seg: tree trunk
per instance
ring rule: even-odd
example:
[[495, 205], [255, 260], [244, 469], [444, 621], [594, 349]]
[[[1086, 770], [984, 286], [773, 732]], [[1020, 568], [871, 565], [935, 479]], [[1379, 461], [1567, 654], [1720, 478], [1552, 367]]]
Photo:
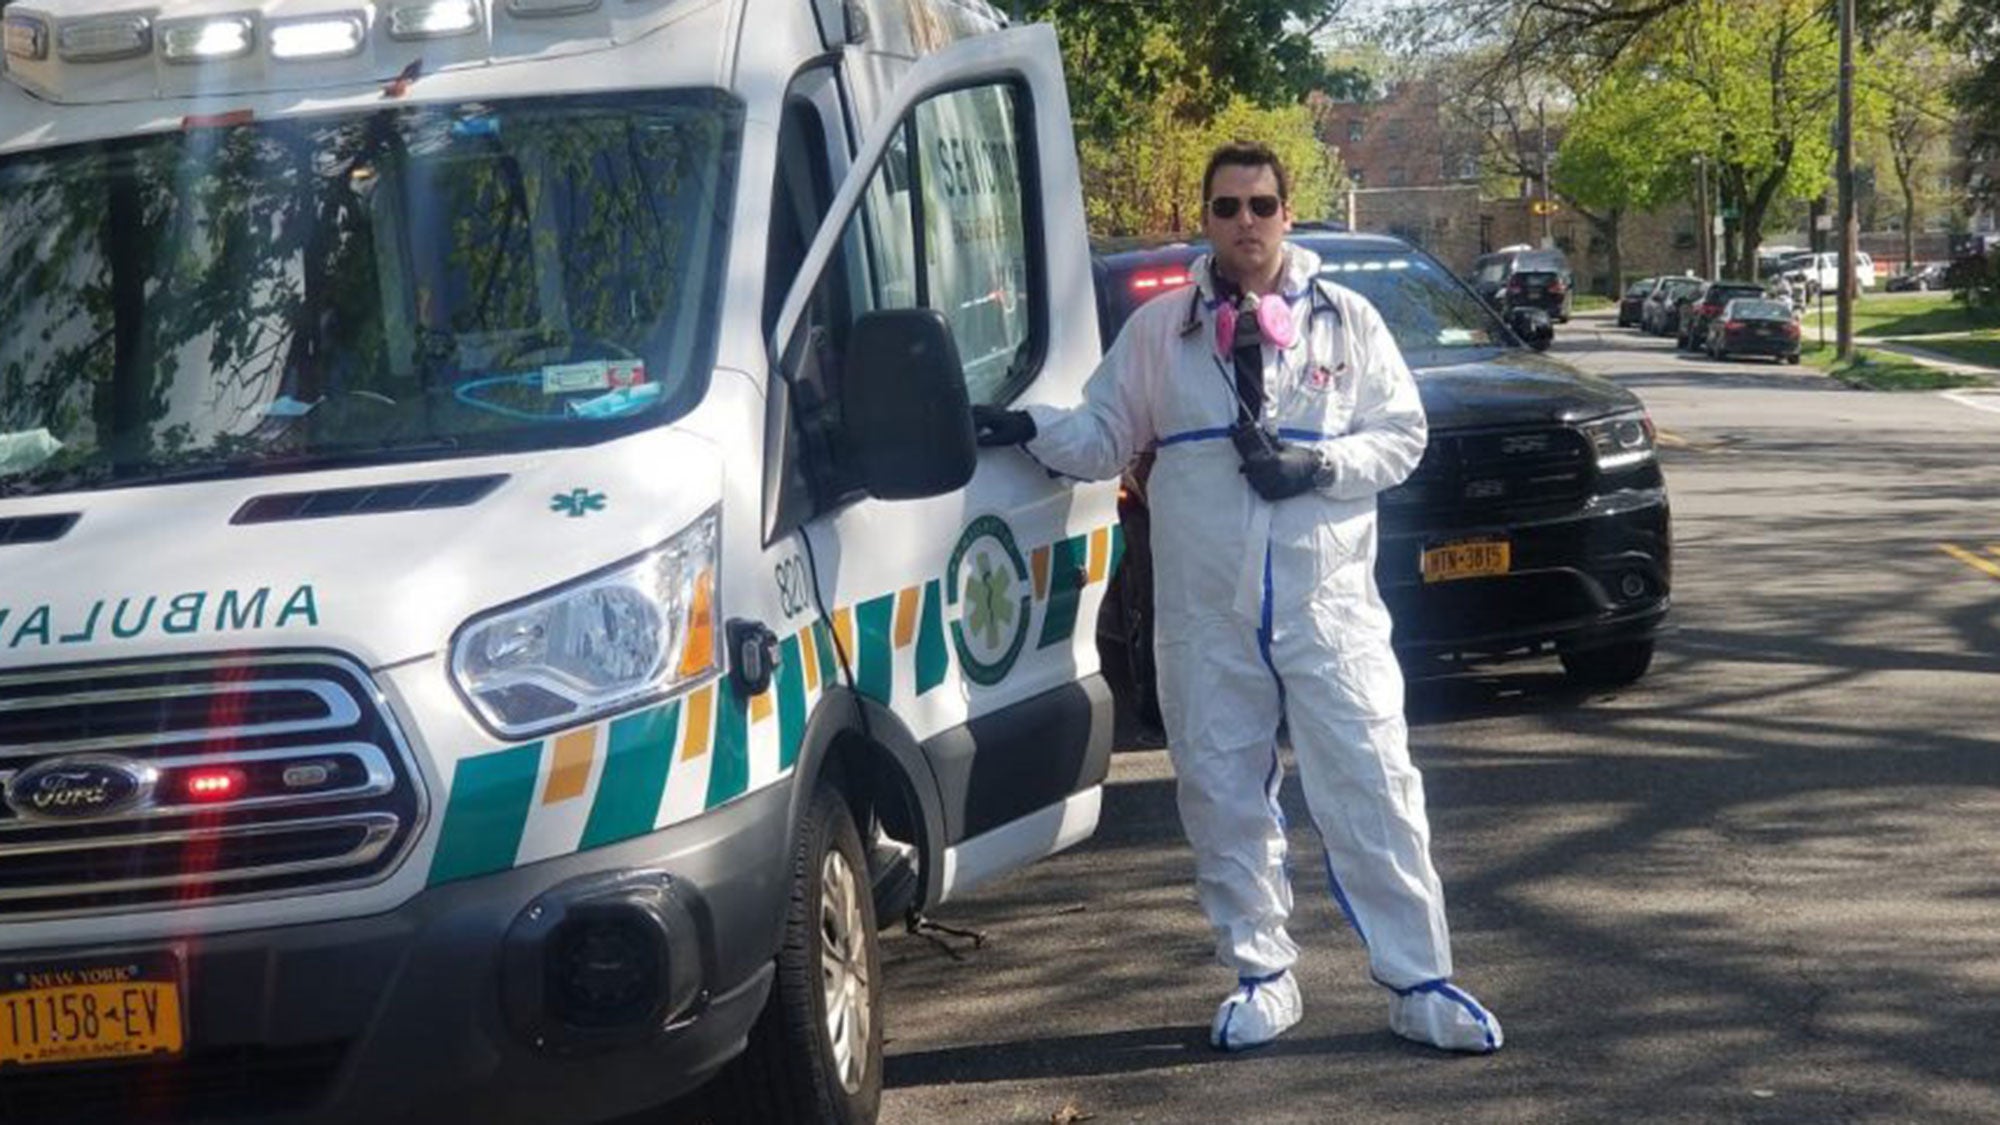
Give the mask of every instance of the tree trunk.
[[1614, 208], [1609, 211], [1606, 233], [1608, 240], [1608, 260], [1610, 279], [1610, 290], [1607, 295], [1614, 300], [1620, 299], [1624, 292], [1622, 265], [1621, 229], [1623, 212], [1623, 208]]
[[1903, 184], [1904, 209], [1903, 224], [1903, 265], [1905, 273], [1915, 272], [1914, 259], [1916, 202], [1909, 179], [1905, 178]]

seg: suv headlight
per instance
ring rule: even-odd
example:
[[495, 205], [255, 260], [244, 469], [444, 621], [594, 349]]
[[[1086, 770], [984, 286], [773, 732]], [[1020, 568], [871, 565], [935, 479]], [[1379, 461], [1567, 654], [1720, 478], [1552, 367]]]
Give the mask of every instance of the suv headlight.
[[460, 630], [452, 646], [451, 672], [456, 686], [489, 727], [506, 738], [524, 738], [642, 704], [709, 675], [720, 666], [717, 588], [720, 512], [713, 509], [664, 544], [638, 558], [503, 609], [472, 619]]
[[1600, 471], [1615, 471], [1632, 467], [1653, 458], [1655, 454], [1655, 429], [1644, 409], [1615, 415], [1583, 424], [1579, 427], [1591, 445]]

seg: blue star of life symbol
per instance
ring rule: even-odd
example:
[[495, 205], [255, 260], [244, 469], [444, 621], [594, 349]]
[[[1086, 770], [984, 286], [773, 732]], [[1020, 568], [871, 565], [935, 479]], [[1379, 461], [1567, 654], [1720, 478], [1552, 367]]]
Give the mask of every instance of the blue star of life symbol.
[[581, 518], [593, 511], [603, 511], [606, 507], [606, 494], [581, 488], [576, 488], [566, 494], [558, 494], [552, 497], [551, 510], [565, 513], [572, 518]]

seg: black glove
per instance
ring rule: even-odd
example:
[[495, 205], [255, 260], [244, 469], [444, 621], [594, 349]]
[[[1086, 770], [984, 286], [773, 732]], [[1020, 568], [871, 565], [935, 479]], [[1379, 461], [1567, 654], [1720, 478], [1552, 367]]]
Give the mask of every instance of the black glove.
[[1256, 453], [1245, 457], [1241, 469], [1251, 486], [1267, 501], [1277, 501], [1297, 496], [1312, 490], [1322, 467], [1322, 461], [1317, 451], [1310, 447], [1274, 441], [1275, 449]]
[[1037, 436], [1037, 428], [1032, 418], [1027, 412], [986, 405], [974, 405], [971, 410], [978, 445], [982, 447], [1013, 446], [1025, 444]]

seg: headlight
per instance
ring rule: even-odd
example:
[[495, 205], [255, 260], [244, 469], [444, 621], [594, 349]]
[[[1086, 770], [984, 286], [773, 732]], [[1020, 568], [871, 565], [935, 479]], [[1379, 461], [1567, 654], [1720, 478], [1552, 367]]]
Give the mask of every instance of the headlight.
[[717, 589], [720, 514], [713, 509], [663, 545], [630, 562], [468, 622], [453, 643], [452, 674], [457, 686], [488, 726], [506, 738], [523, 738], [640, 704], [707, 676], [720, 666]]
[[1600, 471], [1613, 471], [1629, 468], [1653, 458], [1655, 448], [1655, 430], [1649, 416], [1641, 410], [1616, 415], [1583, 424], [1579, 427], [1592, 446]]

